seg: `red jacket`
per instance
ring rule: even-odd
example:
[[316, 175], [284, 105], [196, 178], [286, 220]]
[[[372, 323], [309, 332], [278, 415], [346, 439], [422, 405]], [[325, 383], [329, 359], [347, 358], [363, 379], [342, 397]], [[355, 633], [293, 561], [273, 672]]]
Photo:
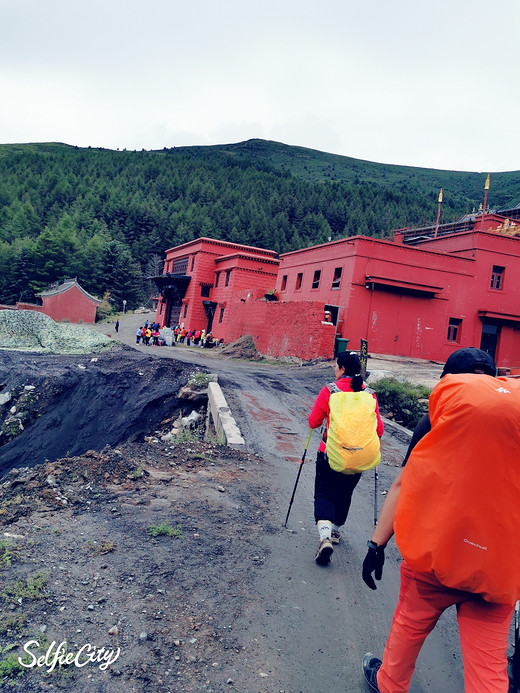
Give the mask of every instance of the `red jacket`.
[[[326, 419], [326, 428], [328, 428], [330, 410], [329, 405], [330, 391], [327, 386], [324, 386], [318, 395], [308, 419], [309, 428], [319, 428]], [[342, 377], [335, 383], [340, 390], [347, 392], [353, 392], [351, 385], [351, 377]], [[373, 396], [376, 401], [377, 429], [377, 436], [382, 437], [384, 430], [384, 425], [380, 415], [376, 396], [373, 392]], [[322, 452], [326, 452], [326, 429], [323, 437], [318, 449]]]

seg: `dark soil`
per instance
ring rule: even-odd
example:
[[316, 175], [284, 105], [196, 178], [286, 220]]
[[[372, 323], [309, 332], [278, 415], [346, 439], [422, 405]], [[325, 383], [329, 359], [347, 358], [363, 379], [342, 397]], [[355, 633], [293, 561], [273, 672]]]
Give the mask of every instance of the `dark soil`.
[[10, 392], [12, 398], [0, 408], [0, 474], [15, 466], [24, 466], [82, 453], [89, 449], [100, 450], [107, 445], [115, 446], [124, 441], [137, 440], [182, 407], [177, 395], [180, 389], [187, 381], [190, 373], [197, 370], [178, 361], [158, 359], [141, 354], [122, 344], [116, 344], [108, 351], [94, 355], [49, 355], [0, 352], [0, 387], [2, 394]]

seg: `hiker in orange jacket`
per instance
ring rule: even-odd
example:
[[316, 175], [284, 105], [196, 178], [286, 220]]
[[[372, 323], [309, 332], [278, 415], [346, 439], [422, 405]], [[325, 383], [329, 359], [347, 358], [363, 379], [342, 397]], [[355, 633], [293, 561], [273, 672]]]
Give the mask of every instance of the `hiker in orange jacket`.
[[[361, 473], [346, 474], [332, 469], [327, 458], [326, 446], [330, 409], [329, 403], [331, 392], [328, 386], [324, 386], [319, 393], [308, 419], [310, 428], [318, 428], [326, 421], [324, 433], [317, 452], [314, 499], [314, 515], [319, 535], [319, 543], [315, 558], [317, 564], [324, 565], [329, 562], [333, 551], [333, 545], [340, 542], [340, 528], [345, 523], [350, 507], [352, 494], [361, 477]], [[359, 392], [365, 388], [361, 374], [361, 362], [356, 352], [340, 352], [334, 366], [336, 386], [340, 390], [346, 392]], [[377, 436], [382, 437], [384, 429], [383, 421], [380, 416], [376, 395], [371, 393], [376, 401], [375, 410], [377, 421]]]
[[365, 679], [372, 691], [383, 693], [404, 693], [408, 690], [416, 659], [425, 639], [445, 609], [456, 606], [462, 650], [466, 693], [508, 693], [506, 649], [510, 624], [515, 602], [520, 596], [520, 553], [518, 499], [520, 495], [520, 470], [517, 463], [520, 452], [520, 383], [504, 378], [497, 379], [494, 361], [487, 353], [475, 348], [456, 350], [447, 360], [440, 381], [430, 396], [429, 413], [417, 425], [400, 473], [388, 491], [363, 564], [363, 580], [372, 589], [376, 589], [372, 574], [380, 581], [383, 572], [384, 550], [395, 529], [397, 545], [403, 556], [400, 594], [382, 662], [370, 652], [364, 656], [363, 665]]

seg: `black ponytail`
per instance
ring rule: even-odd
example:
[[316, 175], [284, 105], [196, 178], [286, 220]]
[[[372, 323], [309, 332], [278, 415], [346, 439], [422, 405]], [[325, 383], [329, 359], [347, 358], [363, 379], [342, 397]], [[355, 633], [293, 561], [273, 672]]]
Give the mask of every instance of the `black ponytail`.
[[351, 387], [354, 392], [360, 392], [363, 388], [363, 378], [361, 374], [357, 374], [351, 378]]
[[351, 387], [354, 392], [358, 392], [362, 390], [363, 382], [363, 378], [361, 374], [361, 362], [357, 353], [355, 352], [341, 352], [337, 358], [337, 363], [340, 368], [343, 367], [345, 370], [345, 375], [351, 377]]

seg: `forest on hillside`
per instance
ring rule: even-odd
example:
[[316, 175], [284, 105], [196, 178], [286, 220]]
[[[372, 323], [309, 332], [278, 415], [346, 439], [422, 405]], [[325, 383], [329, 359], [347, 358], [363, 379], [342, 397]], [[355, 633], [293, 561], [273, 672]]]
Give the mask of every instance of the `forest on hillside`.
[[[99, 297], [107, 297], [114, 310], [120, 310], [124, 299], [129, 310], [147, 301], [154, 289], [147, 278], [161, 272], [165, 249], [202, 236], [273, 249], [280, 253], [352, 235], [388, 236], [392, 229], [426, 224], [435, 220], [439, 182], [452, 183], [453, 195], [444, 193], [443, 220], [454, 220], [477, 206], [482, 175], [387, 166], [256, 140], [238, 145], [175, 148], [158, 151], [118, 151], [73, 147], [60, 144], [0, 145], [0, 304], [35, 300], [35, 294], [66, 277], [76, 277], [84, 289]], [[516, 205], [515, 191], [520, 191], [519, 174], [497, 174], [496, 194], [503, 207]]]

